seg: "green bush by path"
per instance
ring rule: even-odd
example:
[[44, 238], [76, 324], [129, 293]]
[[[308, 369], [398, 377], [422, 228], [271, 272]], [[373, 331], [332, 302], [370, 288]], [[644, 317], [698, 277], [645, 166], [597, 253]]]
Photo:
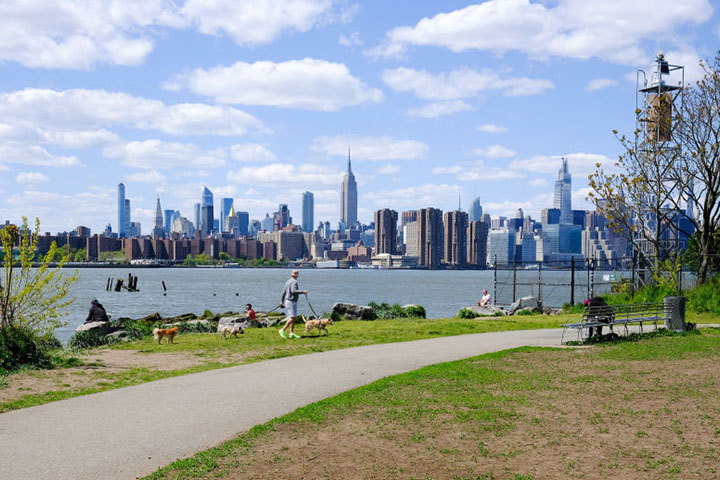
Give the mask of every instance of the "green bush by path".
[[458, 313], [458, 317], [464, 319], [473, 319], [477, 317], [476, 313], [470, 309], [466, 308], [462, 308]]
[[405, 308], [397, 303], [391, 305], [385, 302], [378, 304], [375, 302], [369, 302], [368, 306], [370, 306], [375, 312], [379, 320], [402, 318], [426, 318], [426, 313], [424, 307], [420, 305], [412, 305]]
[[29, 329], [20, 327], [9, 327], [4, 329], [0, 329], [0, 374], [5, 374], [15, 370], [22, 366], [31, 366], [39, 368], [52, 368], [53, 365], [52, 360], [51, 351], [59, 347], [60, 343], [53, 336], [41, 337], [37, 335]]
[[705, 312], [720, 315], [720, 273], [711, 278], [705, 283], [687, 292], [689, 308], [696, 312]]

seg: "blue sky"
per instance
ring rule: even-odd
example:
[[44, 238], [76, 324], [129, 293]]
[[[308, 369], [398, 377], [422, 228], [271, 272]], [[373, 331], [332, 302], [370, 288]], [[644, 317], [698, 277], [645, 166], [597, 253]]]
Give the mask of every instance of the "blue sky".
[[537, 218], [541, 209], [552, 205], [553, 184], [563, 155], [569, 159], [575, 208], [586, 208], [587, 176], [597, 161], [610, 166], [621, 150], [612, 130], [633, 133], [636, 69], [649, 69], [656, 52], [663, 49], [670, 63], [686, 65], [686, 81], [698, 78], [698, 59], [712, 57], [718, 48], [719, 23], [715, 5], [705, 0], [604, 0], [493, 0], [482, 3], [451, 1], [253, 0], [119, 1], [13, 0], [0, 3], [0, 221], [40, 216], [43, 231], [68, 230], [83, 224], [98, 232], [109, 222], [116, 229], [116, 187], [121, 180], [132, 203], [132, 217], [149, 233], [158, 194], [164, 209], [175, 208], [192, 220], [192, 203], [199, 202], [203, 185], [214, 191], [217, 211], [220, 197], [234, 197], [235, 207], [258, 219], [287, 202], [296, 223], [300, 223], [302, 191], [315, 192], [315, 220], [339, 221], [340, 186], [349, 144], [358, 185], [360, 221], [369, 222], [375, 209], [457, 208], [459, 194], [464, 210], [473, 196], [480, 196], [486, 213], [512, 216], [518, 207]]

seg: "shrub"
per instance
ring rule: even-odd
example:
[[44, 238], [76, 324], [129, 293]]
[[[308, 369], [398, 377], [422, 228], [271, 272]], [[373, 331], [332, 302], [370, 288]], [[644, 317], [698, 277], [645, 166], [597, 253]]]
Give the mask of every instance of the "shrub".
[[[341, 321], [343, 318], [338, 312], [332, 311], [334, 312], [330, 313], [329, 318], [330, 318], [335, 322]], [[323, 318], [324, 317], [327, 315], [323, 314]]]
[[212, 312], [208, 309], [206, 309], [203, 313], [203, 317], [206, 318], [212, 318], [214, 316]]
[[50, 336], [37, 336], [31, 329], [24, 327], [9, 327], [0, 330], [0, 373], [6, 373], [15, 370], [21, 366], [28, 365], [43, 368], [49, 368], [53, 367], [49, 351], [60, 343]]
[[426, 312], [423, 306], [419, 305], [411, 305], [405, 309], [407, 316], [413, 318], [426, 318]]
[[[572, 305], [568, 303], [563, 304], [562, 309], [563, 313], [582, 313], [584, 310], [584, 306], [582, 302], [579, 303], [574, 303], [576, 304]], [[608, 303], [610, 303], [609, 300]]]
[[68, 343], [68, 346], [73, 349], [83, 349], [108, 345], [121, 341], [116, 337], [108, 337], [106, 333], [101, 333], [97, 328], [92, 330], [89, 330], [77, 332], [71, 337]]
[[703, 284], [698, 286], [688, 293], [688, 302], [691, 309], [697, 312], [707, 312], [715, 314], [720, 314], [720, 273], [711, 278]]
[[462, 308], [458, 314], [459, 319], [460, 318], [467, 319], [472, 319], [477, 317], [477, 314], [470, 309], [466, 308]]
[[531, 310], [523, 309], [516, 311], [515, 315], [521, 316], [525, 316], [532, 315], [533, 313]]
[[145, 337], [152, 335], [152, 330], [158, 325], [156, 324], [147, 322], [130, 320], [123, 322], [123, 327], [126, 331], [129, 338], [139, 340]]
[[192, 323], [186, 322], [181, 322], [179, 326], [179, 333], [201, 333], [214, 332], [217, 330], [217, 326], [211, 323], [207, 322], [196, 322]]

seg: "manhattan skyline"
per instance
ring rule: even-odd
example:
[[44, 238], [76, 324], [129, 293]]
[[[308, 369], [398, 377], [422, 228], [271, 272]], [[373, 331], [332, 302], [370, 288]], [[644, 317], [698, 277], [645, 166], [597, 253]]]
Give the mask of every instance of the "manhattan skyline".
[[[110, 9], [107, 2], [90, 2], [82, 13], [62, 1], [45, 4], [0, 6], [0, 43], [0, 208], [0, 221], [39, 216], [43, 231], [63, 231], [82, 224], [99, 233], [109, 221], [118, 232], [118, 183], [123, 182], [133, 218], [148, 234], [154, 224], [158, 194], [164, 208], [178, 210], [190, 220], [205, 185], [213, 192], [217, 212], [222, 198], [234, 198], [234, 208], [260, 220], [284, 203], [299, 221], [304, 191], [314, 192], [314, 221], [340, 221], [340, 186], [346, 170], [348, 144], [352, 151], [352, 170], [358, 185], [358, 221], [369, 224], [376, 209], [412, 210], [433, 207], [448, 211], [456, 209], [460, 194], [463, 210], [478, 196], [485, 214], [512, 217], [518, 208], [535, 218], [554, 202], [553, 187], [564, 156], [572, 173], [572, 208], [587, 208], [587, 176], [597, 161], [608, 166], [622, 150], [612, 130], [631, 135], [634, 127], [636, 69], [648, 69], [659, 49], [671, 63], [686, 66], [686, 81], [697, 79], [698, 59], [713, 56], [718, 37], [717, 4], [708, 1], [604, 2], [499, 0], [473, 3], [456, 1], [391, 4], [379, 1], [219, 2], [215, 10], [191, 0], [182, 2], [124, 2]], [[285, 15], [274, 14], [271, 5], [279, 6]]]

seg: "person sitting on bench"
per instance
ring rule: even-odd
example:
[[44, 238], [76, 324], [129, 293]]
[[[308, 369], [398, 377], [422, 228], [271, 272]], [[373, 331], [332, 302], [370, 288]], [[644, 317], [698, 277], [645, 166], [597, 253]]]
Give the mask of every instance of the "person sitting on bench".
[[[587, 321], [590, 322], [594, 322], [611, 323], [614, 315], [612, 307], [607, 305], [607, 304], [603, 298], [598, 296], [588, 299], [586, 299], [584, 303], [585, 307], [589, 307]], [[595, 327], [589, 327], [588, 339], [592, 338], [594, 329], [598, 339], [602, 336], [602, 326], [597, 326]]]

